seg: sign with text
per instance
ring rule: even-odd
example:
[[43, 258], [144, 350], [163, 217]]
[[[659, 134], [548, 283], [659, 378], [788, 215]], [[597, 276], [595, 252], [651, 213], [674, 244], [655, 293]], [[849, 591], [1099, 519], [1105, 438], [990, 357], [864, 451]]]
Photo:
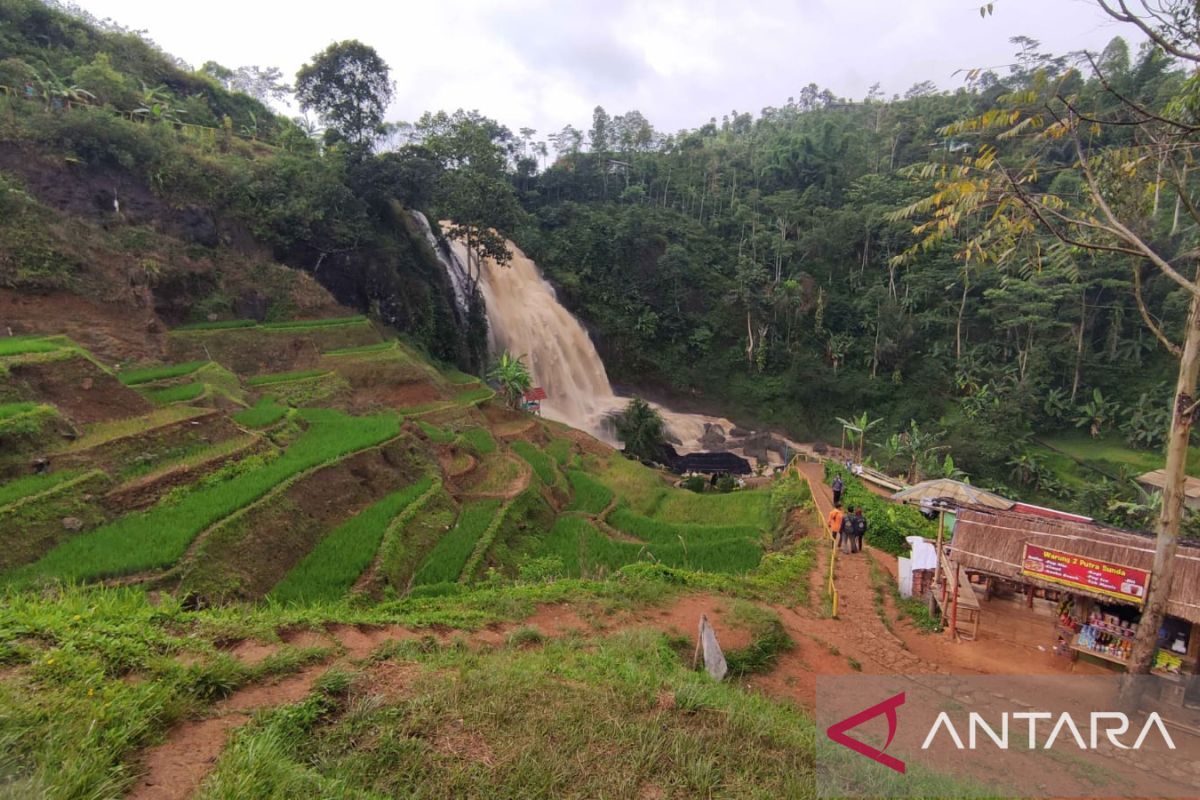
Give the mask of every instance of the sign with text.
[[1141, 604], [1145, 602], [1149, 576], [1147, 571], [1063, 552], [1027, 543], [1024, 547], [1021, 573], [1066, 586], [1107, 595], [1125, 601]]
[[[1200, 781], [1200, 738], [1186, 733], [1186, 710], [1163, 704], [1168, 683], [1154, 676], [1084, 675], [990, 676], [933, 674], [817, 675], [815, 692], [817, 798], [1042, 798], [1197, 798]], [[1120, 697], [1124, 678], [1141, 683], [1132, 694], [1146, 704], [1139, 711]]]

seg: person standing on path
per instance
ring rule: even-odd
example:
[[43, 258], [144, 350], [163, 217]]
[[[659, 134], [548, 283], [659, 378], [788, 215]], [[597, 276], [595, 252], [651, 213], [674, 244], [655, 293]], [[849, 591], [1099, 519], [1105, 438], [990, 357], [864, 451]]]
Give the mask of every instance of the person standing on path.
[[844, 553], [848, 553], [852, 552], [854, 537], [854, 517], [850, 514], [846, 514], [843, 518], [841, 524], [838, 539], [838, 546]]
[[841, 508], [836, 506], [830, 510], [827, 520], [827, 525], [831, 538], [835, 538], [839, 536], [842, 528], [844, 517], [844, 513]]
[[840, 507], [841, 503], [841, 499], [844, 489], [844, 483], [840, 475], [836, 475], [831, 484], [831, 486], [833, 497], [833, 505], [836, 507]]
[[864, 516], [862, 507], [857, 507], [852, 518], [852, 527], [853, 533], [852, 552], [861, 552], [867, 527], [867, 521]]

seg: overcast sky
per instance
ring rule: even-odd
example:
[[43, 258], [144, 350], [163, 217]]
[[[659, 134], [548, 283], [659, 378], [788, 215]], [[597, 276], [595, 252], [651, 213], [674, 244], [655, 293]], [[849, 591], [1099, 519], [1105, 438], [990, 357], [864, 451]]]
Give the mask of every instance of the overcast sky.
[[694, 127], [734, 110], [757, 113], [765, 106], [782, 105], [811, 81], [841, 97], [860, 99], [876, 81], [889, 96], [927, 79], [948, 90], [962, 83], [957, 68], [1004, 67], [1012, 61], [1011, 36], [1026, 35], [1041, 41], [1046, 52], [1102, 48], [1114, 35], [1124, 35], [1136, 47], [1132, 29], [1109, 19], [1092, 0], [996, 0], [994, 16], [980, 19], [981, 0], [599, 0], [459, 0], [455, 2], [343, 0], [322, 3], [213, 0], [191, 5], [159, 0], [77, 0], [91, 13], [149, 33], [164, 49], [197, 66], [211, 59], [232, 67], [246, 65], [279, 66], [290, 80], [300, 65], [331, 42], [354, 37], [375, 47], [389, 64], [398, 89], [388, 119], [413, 121], [425, 110], [477, 109], [516, 130], [525, 125], [539, 130], [538, 139], [568, 123], [586, 129], [598, 103], [614, 114], [637, 108], [662, 132]]

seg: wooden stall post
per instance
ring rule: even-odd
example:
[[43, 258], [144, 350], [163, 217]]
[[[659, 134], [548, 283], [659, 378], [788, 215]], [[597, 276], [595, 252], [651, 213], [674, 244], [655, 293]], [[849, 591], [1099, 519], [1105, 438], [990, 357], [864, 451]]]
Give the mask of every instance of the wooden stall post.
[[941, 562], [943, 550], [944, 528], [944, 510], [939, 510], [939, 520], [936, 543], [937, 557], [935, 564], [934, 585], [937, 585], [940, 575]]
[[955, 567], [953, 597], [951, 608], [951, 612], [950, 623], [954, 639], [958, 641], [957, 618], [959, 591], [959, 567], [956, 562]]

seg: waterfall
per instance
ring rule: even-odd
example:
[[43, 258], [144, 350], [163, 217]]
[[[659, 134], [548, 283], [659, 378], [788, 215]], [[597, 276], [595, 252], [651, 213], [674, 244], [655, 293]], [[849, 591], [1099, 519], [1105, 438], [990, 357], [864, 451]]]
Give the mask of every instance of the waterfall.
[[460, 323], [465, 323], [469, 313], [469, 279], [465, 262], [459, 259], [457, 252], [441, 245], [434, 234], [431, 226], [424, 214], [415, 210], [409, 210], [410, 215], [417, 223], [449, 278], [453, 291]]
[[[489, 324], [489, 343], [494, 353], [506, 350], [524, 359], [534, 383], [548, 393], [542, 407], [544, 416], [586, 431], [611, 444], [617, 445], [606, 419], [608, 415], [623, 408], [630, 399], [615, 394], [602, 361], [585, 328], [558, 300], [552, 286], [545, 281], [537, 265], [511, 242], [507, 242], [513, 258], [503, 267], [485, 258], [479, 279]], [[677, 413], [655, 403], [668, 430], [683, 451], [710, 449], [700, 441], [716, 425], [724, 436], [731, 434], [735, 424], [726, 419], [697, 414]], [[450, 259], [466, 279], [467, 250], [459, 240], [449, 241]], [[731, 438], [728, 449], [738, 454], [742, 450]]]

